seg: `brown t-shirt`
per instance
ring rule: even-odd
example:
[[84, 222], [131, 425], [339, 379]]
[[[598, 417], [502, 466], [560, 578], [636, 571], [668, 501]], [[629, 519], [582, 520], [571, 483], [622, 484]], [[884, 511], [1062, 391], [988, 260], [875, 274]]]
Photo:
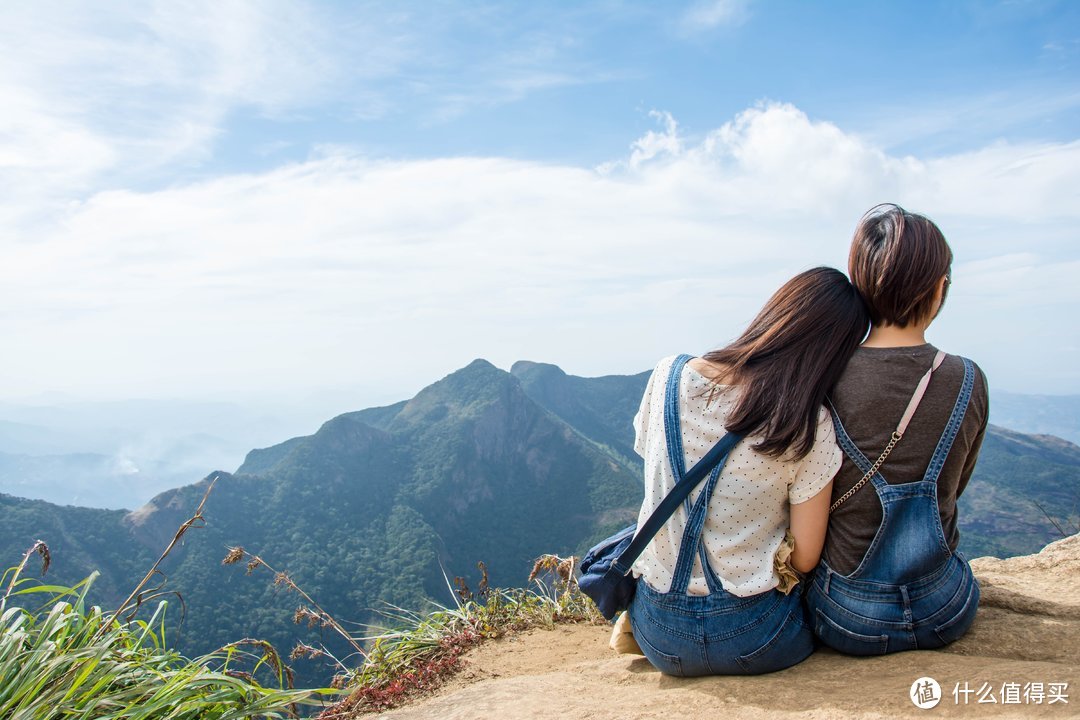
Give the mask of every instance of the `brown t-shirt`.
[[[926, 343], [920, 346], [891, 348], [858, 348], [831, 394], [838, 416], [855, 444], [872, 463], [885, 448], [923, 374], [928, 370], [938, 349]], [[934, 373], [926, 393], [901, 441], [897, 444], [879, 471], [891, 485], [921, 480], [952, 411], [963, 380], [963, 361], [957, 356], [949, 355]], [[938, 478], [938, 501], [944, 536], [950, 548], [955, 550], [959, 542], [956, 501], [971, 477], [988, 421], [988, 395], [985, 377], [977, 365], [971, 400], [954, 443]], [[834, 571], [847, 576], [857, 568], [880, 526], [883, 512], [872, 483], [868, 482], [831, 514], [823, 555]], [[832, 500], [837, 500], [862, 478], [863, 473], [846, 455], [833, 485]]]

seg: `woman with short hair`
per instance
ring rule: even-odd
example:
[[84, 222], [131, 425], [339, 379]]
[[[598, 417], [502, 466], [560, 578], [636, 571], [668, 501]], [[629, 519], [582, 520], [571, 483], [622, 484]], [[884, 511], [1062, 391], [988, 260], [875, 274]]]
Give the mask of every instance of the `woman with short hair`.
[[854, 234], [849, 257], [849, 275], [868, 306], [872, 329], [845, 369], [831, 395], [834, 429], [845, 458], [832, 486], [829, 524], [822, 557], [807, 591], [807, 602], [816, 636], [825, 644], [847, 654], [864, 655], [940, 647], [961, 637], [973, 623], [980, 591], [966, 559], [958, 552], [957, 501], [971, 477], [987, 425], [988, 394], [985, 376], [971, 360], [939, 351], [925, 340], [925, 332], [941, 310], [951, 282], [952, 252], [939, 228], [929, 219], [891, 204], [876, 206], [862, 218]]

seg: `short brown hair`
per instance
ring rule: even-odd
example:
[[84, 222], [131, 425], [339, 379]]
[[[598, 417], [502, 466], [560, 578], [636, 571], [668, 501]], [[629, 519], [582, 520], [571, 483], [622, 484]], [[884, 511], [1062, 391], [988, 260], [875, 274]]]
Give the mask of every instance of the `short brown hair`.
[[849, 255], [849, 274], [853, 283], [865, 300], [874, 325], [889, 324], [902, 328], [930, 317], [934, 311], [933, 304], [936, 287], [941, 278], [949, 273], [953, 255], [940, 229], [929, 218], [907, 211], [895, 204], [883, 204], [874, 207], [863, 216], [855, 231]]

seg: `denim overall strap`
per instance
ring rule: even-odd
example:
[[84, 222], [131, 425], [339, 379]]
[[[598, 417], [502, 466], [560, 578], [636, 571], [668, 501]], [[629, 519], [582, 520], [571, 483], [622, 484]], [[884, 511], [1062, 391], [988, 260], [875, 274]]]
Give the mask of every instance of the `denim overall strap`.
[[666, 385], [664, 428], [675, 484], [646, 520], [639, 524], [630, 545], [612, 562], [610, 572], [625, 576], [630, 572], [631, 566], [659, 530], [669, 519], [682, 503], [690, 514], [691, 509], [689, 497], [693, 490], [712, 473], [714, 482], [731, 451], [744, 437], [728, 431], [689, 471], [685, 470], [679, 415], [679, 380], [682, 369], [692, 356], [683, 354], [677, 357], [673, 362]]
[[722, 469], [722, 464], [712, 471], [700, 494], [693, 504], [680, 543], [680, 547], [669, 592], [683, 594], [687, 592], [693, 569], [695, 557], [700, 558], [710, 592], [716, 592], [720, 587], [720, 582], [709, 564], [701, 537], [708, 512], [708, 505]]
[[[720, 589], [720, 581], [711, 568], [704, 545], [699, 539], [707, 513], [708, 503], [726, 458], [712, 472], [702, 491], [692, 506], [689, 496], [683, 503], [688, 515], [687, 525], [682, 538], [679, 557], [671, 590], [685, 593], [692, 573], [694, 554], [699, 557], [711, 592]], [[694, 357], [687, 354], [681, 354], [673, 361], [668, 377], [665, 390], [665, 405], [664, 426], [669, 459], [676, 482], [682, 481], [686, 474], [685, 457], [682, 440], [679, 400], [679, 389], [683, 367]], [[678, 582], [680, 571], [685, 566], [685, 575], [680, 588]]]
[[[831, 399], [827, 399], [828, 406], [833, 423], [834, 431], [838, 445], [844, 453], [859, 469], [864, 474], [872, 468], [873, 464], [859, 449], [852, 440], [841, 422], [839, 415], [832, 403]], [[871, 481], [875, 488], [887, 487], [887, 482], [879, 470], [871, 477]]]
[[964, 365], [964, 376], [960, 391], [948, 422], [924, 475], [923, 480], [932, 483], [936, 482], [958, 433], [966, 412], [972, 394], [974, 382], [974, 366], [970, 360], [962, 357]]
[[[680, 480], [686, 475], [685, 458], [682, 440], [679, 401], [679, 393], [682, 371], [684, 367], [693, 356], [686, 354], [679, 354], [674, 361], [670, 369], [665, 388], [665, 401], [664, 418], [665, 436], [669, 459], [676, 482]], [[689, 496], [683, 503], [685, 510], [689, 515], [691, 509], [691, 504]]]
[[686, 474], [682, 441], [679, 405], [679, 385], [683, 367], [693, 356], [686, 354], [680, 354], [672, 363], [666, 385], [665, 398], [664, 425], [669, 458], [676, 482]]
[[731, 451], [743, 438], [741, 434], [728, 432], [682, 478], [678, 478], [675, 487], [665, 496], [646, 520], [637, 526], [632, 541], [612, 564], [609, 573], [614, 572], [621, 576], [629, 574], [632, 565], [651, 541], [662, 526], [667, 522], [678, 507], [690, 494], [718, 466], [722, 467]]

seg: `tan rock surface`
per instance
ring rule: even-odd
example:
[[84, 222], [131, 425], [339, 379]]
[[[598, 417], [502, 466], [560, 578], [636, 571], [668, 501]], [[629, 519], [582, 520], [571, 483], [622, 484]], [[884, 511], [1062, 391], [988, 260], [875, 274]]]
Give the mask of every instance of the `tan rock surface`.
[[[659, 674], [644, 658], [614, 655], [607, 645], [608, 627], [561, 626], [549, 631], [539, 630], [487, 644], [468, 654], [468, 667], [435, 696], [384, 714], [401, 720], [487, 718], [580, 718], [590, 720], [618, 720], [700, 718], [913, 718], [917, 717], [1080, 718], [1080, 535], [1050, 545], [1037, 555], [1001, 560], [982, 558], [972, 561], [985, 591], [977, 620], [968, 635], [944, 650], [911, 652], [872, 658], [850, 658], [822, 649], [798, 666], [766, 676], [681, 679]], [[1042, 704], [1002, 704], [1005, 683], [1067, 683], [1068, 703]], [[943, 697], [936, 709], [920, 710], [908, 699], [912, 682], [926, 675], [940, 682]], [[989, 684], [996, 704], [978, 703], [978, 691], [958, 704], [952, 690], [965, 685], [975, 691]]]
[[1041, 552], [1033, 555], [1002, 559], [989, 557], [974, 559], [971, 564], [979, 579], [982, 592], [980, 607], [997, 607], [1024, 613], [1028, 612], [1080, 619], [1080, 533], [1047, 545]]

